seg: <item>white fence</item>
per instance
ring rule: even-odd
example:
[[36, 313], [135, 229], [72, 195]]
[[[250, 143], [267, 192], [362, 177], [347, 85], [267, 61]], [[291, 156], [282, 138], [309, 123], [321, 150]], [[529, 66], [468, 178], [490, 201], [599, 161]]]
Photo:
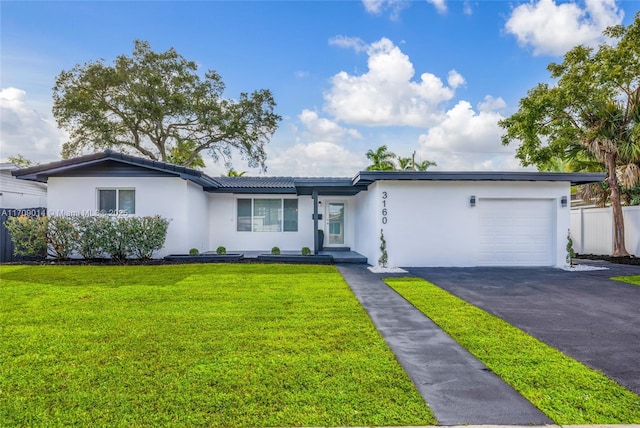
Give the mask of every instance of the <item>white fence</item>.
[[[604, 208], [575, 208], [571, 210], [571, 235], [576, 253], [581, 254], [611, 255], [613, 251], [613, 224], [611, 207]], [[626, 247], [628, 252], [636, 256], [640, 256], [640, 206], [623, 207]]]

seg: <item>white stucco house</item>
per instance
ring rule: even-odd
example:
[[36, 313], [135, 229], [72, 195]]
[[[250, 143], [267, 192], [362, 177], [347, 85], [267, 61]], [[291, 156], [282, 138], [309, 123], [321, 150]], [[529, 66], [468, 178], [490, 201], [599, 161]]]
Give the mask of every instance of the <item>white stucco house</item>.
[[570, 220], [569, 196], [570, 185], [601, 181], [605, 175], [597, 173], [473, 172], [385, 172], [361, 171], [352, 178], [236, 177], [214, 178], [196, 170], [109, 151], [76, 158], [13, 171], [17, 178], [48, 184], [48, 208], [50, 215], [105, 213], [125, 211], [133, 215], [159, 215], [171, 219], [165, 248], [156, 256], [187, 252], [191, 248], [198, 248], [202, 253], [224, 245], [229, 251], [267, 251], [274, 246], [299, 252], [302, 247], [318, 248], [318, 228], [324, 231], [324, 248], [347, 248], [364, 255], [375, 266], [380, 255], [380, 233], [384, 233], [390, 266], [564, 266]]

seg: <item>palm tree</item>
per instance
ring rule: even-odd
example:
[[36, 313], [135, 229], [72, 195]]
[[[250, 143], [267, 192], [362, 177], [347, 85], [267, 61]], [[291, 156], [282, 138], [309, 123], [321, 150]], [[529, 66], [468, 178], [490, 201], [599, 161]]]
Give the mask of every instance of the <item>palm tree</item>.
[[402, 171], [414, 171], [423, 172], [427, 170], [431, 166], [437, 166], [436, 162], [434, 162], [427, 160], [418, 163], [417, 164], [415, 160], [416, 152], [414, 151], [411, 157], [398, 157], [401, 172]]
[[424, 172], [425, 171], [430, 167], [433, 166], [437, 166], [437, 164], [438, 163], [427, 160], [426, 160], [416, 164], [416, 171]]
[[397, 156], [393, 153], [388, 151], [387, 145], [381, 145], [376, 151], [370, 150], [366, 153], [367, 158], [371, 161], [371, 165], [367, 166], [366, 171], [392, 171], [397, 169], [393, 161]]
[[419, 171], [422, 172], [426, 171], [429, 167], [433, 166], [437, 166], [437, 163], [432, 161], [427, 160], [421, 161], [423, 162], [417, 163], [415, 162], [415, 158], [416, 152], [414, 151], [412, 156], [412, 160], [414, 168], [415, 171]]
[[411, 157], [398, 157], [399, 166], [399, 170], [404, 171], [414, 171], [415, 169], [414, 159]]
[[234, 168], [230, 168], [227, 173], [225, 176], [225, 174], [221, 174], [221, 177], [241, 177], [245, 175], [247, 171], [237, 172]]

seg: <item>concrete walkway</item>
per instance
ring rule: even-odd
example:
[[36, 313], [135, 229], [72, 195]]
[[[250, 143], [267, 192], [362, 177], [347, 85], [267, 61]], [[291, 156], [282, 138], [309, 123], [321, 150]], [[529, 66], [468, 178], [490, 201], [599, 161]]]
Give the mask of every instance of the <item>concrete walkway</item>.
[[465, 425], [469, 424], [488, 425], [544, 425], [553, 423], [550, 419], [483, 365], [430, 320], [363, 266], [359, 265], [337, 265], [339, 270], [364, 308], [431, 409], [441, 425]]

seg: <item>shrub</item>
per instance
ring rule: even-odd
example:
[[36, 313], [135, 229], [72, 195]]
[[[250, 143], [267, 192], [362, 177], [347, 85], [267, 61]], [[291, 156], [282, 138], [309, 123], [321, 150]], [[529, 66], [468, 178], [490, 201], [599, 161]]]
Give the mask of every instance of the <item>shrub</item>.
[[189, 251], [189, 255], [192, 256], [198, 256], [199, 254], [199, 250], [196, 248], [191, 248]]
[[378, 260], [379, 265], [383, 267], [384, 268], [386, 268], [388, 263], [388, 254], [386, 248], [386, 241], [384, 237], [383, 230], [384, 229], [381, 229], [380, 238], [380, 247], [381, 255], [379, 259]]
[[309, 247], [304, 247], [301, 249], [301, 253], [303, 256], [307, 256], [311, 255], [311, 251]]
[[106, 253], [114, 260], [123, 260], [129, 257], [135, 257], [146, 260], [151, 258], [153, 253], [164, 246], [170, 221], [159, 216], [147, 217], [117, 217], [101, 215], [76, 217], [62, 216], [40, 217], [13, 217], [4, 222], [12, 237], [16, 255], [39, 256], [49, 255], [58, 259], [68, 259], [75, 250], [85, 258], [96, 258]]
[[126, 247], [127, 253], [144, 260], [150, 259], [155, 251], [160, 250], [164, 245], [166, 238], [169, 222], [169, 220], [156, 215], [157, 216], [133, 217], [129, 217], [117, 220], [125, 220], [121, 232], [126, 243]]
[[50, 216], [46, 218], [47, 230], [48, 255], [60, 260], [65, 260], [69, 258], [77, 246], [79, 235], [74, 217], [66, 216]]
[[110, 219], [100, 216], [101, 217], [87, 216], [80, 216], [75, 219], [77, 229], [79, 236], [76, 249], [80, 255], [86, 259], [91, 259], [100, 257], [103, 255], [104, 251], [102, 247], [102, 238], [105, 219], [106, 220]]
[[32, 256], [38, 256], [45, 257], [47, 248], [47, 217], [33, 217], [21, 216], [19, 217], [11, 217], [5, 221], [5, 225], [11, 236], [14, 246], [14, 253], [17, 255]]
[[280, 255], [281, 253], [279, 247], [275, 246], [271, 248], [271, 255]]
[[566, 261], [568, 265], [572, 267], [573, 265], [573, 258], [575, 258], [576, 254], [573, 247], [573, 241], [572, 241], [570, 229], [568, 230], [567, 241], [566, 250], [567, 252], [566, 257]]
[[223, 246], [219, 246], [216, 250], [216, 254], [219, 255], [226, 255], [227, 253], [227, 251], [225, 247]]
[[122, 261], [126, 259], [131, 253], [130, 248], [126, 239], [129, 235], [127, 218], [122, 217], [100, 216], [95, 218], [101, 218], [102, 232], [100, 239], [100, 246], [113, 260]]

